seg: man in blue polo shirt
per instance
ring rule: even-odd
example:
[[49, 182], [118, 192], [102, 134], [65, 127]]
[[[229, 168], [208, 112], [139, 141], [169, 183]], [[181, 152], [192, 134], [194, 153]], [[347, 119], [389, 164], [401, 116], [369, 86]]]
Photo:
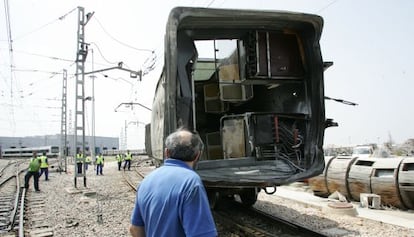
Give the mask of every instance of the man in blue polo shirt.
[[164, 165], [150, 173], [141, 183], [138, 188], [135, 204], [131, 217], [130, 232], [132, 236], [137, 237], [145, 236], [150, 237], [171, 236], [178, 237], [183, 236], [214, 237], [218, 235], [209, 205], [208, 198], [200, 177], [193, 169], [201, 154], [203, 147], [202, 141], [198, 135], [183, 129], [179, 129], [167, 137], [165, 143], [165, 153], [168, 158], [164, 161]]

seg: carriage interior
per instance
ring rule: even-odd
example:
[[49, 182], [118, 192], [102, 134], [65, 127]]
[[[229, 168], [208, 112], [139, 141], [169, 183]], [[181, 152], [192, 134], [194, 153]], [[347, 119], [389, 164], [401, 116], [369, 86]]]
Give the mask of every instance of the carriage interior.
[[[211, 185], [217, 184], [219, 186], [226, 183], [237, 183], [241, 186], [257, 185], [282, 184], [289, 181], [291, 177], [308, 169], [312, 161], [306, 158], [305, 153], [311, 113], [311, 96], [308, 89], [309, 71], [306, 60], [307, 51], [301, 35], [291, 30], [241, 30], [223, 33], [223, 37], [217, 37], [217, 31], [214, 38], [209, 38], [202, 32], [194, 32], [177, 35], [182, 38], [177, 42], [187, 42], [178, 46], [178, 53], [187, 52], [186, 60], [179, 60], [178, 67], [185, 68], [192, 88], [192, 125], [200, 134], [205, 144], [205, 149], [197, 169], [202, 178]], [[182, 82], [187, 80], [178, 79]]]

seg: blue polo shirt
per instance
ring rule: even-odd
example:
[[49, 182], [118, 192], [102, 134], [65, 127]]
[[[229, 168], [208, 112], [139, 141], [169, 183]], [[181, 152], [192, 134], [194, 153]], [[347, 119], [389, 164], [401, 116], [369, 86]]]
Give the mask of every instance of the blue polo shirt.
[[195, 171], [184, 162], [176, 159], [166, 159], [163, 166], [151, 172], [141, 183], [138, 187], [137, 196], [131, 218], [131, 224], [138, 226], [145, 226], [146, 237], [167, 237], [171, 236], [178, 237], [182, 236], [201, 237], [208, 237], [217, 236], [217, 232], [210, 208], [205, 189], [199, 176]]

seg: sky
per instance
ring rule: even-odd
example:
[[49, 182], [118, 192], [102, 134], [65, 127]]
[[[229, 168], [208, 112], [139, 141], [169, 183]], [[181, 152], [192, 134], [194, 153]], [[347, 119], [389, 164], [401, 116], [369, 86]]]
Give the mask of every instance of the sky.
[[[94, 79], [87, 75], [85, 79], [85, 96], [95, 96], [95, 135], [100, 136], [120, 137], [123, 144], [126, 133], [128, 148], [143, 148], [144, 124], [150, 122], [150, 111], [138, 104], [151, 107], [155, 86], [163, 66], [164, 38], [167, 18], [171, 9], [176, 6], [280, 10], [318, 14], [324, 18], [324, 26], [320, 43], [324, 61], [333, 61], [334, 65], [325, 72], [325, 96], [350, 101], [359, 104], [355, 107], [326, 99], [326, 117], [338, 122], [339, 126], [326, 129], [324, 145], [346, 146], [367, 143], [402, 142], [414, 137], [413, 117], [414, 85], [414, 48], [413, 43], [414, 1], [408, 0], [368, 0], [364, 1], [350, 0], [202, 0], [154, 0], [150, 1], [132, 0], [84, 0], [80, 1], [70, 0], [61, 1], [51, 0], [6, 0], [1, 2], [0, 25], [0, 136], [27, 136], [59, 134], [61, 129], [61, 117], [63, 69], [68, 71], [68, 132], [73, 134], [75, 90], [75, 63], [77, 44], [78, 6], [83, 7], [86, 13], [95, 12], [85, 27], [85, 42], [90, 43], [85, 72], [111, 68], [122, 62], [124, 67], [134, 71], [148, 71], [140, 81], [131, 77], [128, 72], [120, 70], [110, 70], [94, 74]], [[86, 135], [92, 135], [92, 101], [86, 101]], [[152, 63], [156, 67], [152, 70], [147, 69]], [[136, 103], [131, 108], [124, 103]], [[92, 80], [95, 89], [92, 93]]]

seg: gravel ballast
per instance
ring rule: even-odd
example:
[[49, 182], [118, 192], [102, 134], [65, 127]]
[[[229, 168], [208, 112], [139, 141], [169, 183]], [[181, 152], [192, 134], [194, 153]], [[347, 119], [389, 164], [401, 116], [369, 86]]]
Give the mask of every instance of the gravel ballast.
[[[42, 176], [40, 182], [41, 193], [46, 193], [47, 203], [47, 221], [54, 230], [54, 236], [101, 236], [129, 236], [129, 229], [130, 216], [134, 203], [135, 195], [123, 181], [122, 171], [117, 171], [117, 162], [106, 162], [102, 175], [96, 175], [94, 168], [90, 166], [87, 172], [87, 188], [83, 187], [83, 178], [77, 178], [78, 189], [74, 188], [74, 178], [73, 171], [74, 165], [68, 164], [68, 173], [59, 173], [51, 170], [49, 176], [50, 180], [46, 182]], [[414, 229], [407, 228], [353, 216], [332, 214], [324, 212], [319, 208], [290, 200], [274, 195], [269, 195], [261, 191], [255, 207], [264, 211], [281, 215], [286, 219], [295, 221], [315, 230], [319, 230], [329, 236], [414, 236]]]

